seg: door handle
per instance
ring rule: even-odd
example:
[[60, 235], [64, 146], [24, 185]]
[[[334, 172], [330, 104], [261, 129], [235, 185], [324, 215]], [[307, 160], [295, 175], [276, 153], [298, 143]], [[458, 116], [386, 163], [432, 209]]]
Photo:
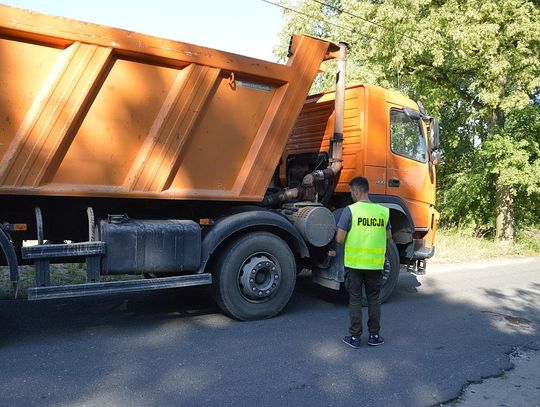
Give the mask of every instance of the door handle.
[[388, 186], [391, 187], [399, 187], [400, 185], [400, 180], [396, 179], [390, 179], [388, 182]]

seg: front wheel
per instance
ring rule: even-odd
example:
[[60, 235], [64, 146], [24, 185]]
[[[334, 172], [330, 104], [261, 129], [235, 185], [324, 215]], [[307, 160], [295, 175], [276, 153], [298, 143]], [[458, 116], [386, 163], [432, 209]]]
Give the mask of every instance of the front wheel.
[[[399, 253], [395, 242], [391, 240], [387, 240], [384, 267], [382, 271], [381, 286], [380, 296], [379, 296], [381, 304], [387, 301], [390, 297], [396, 285], [400, 270]], [[367, 300], [366, 296], [362, 296], [362, 305], [367, 307]], [[345, 289], [343, 283], [342, 288], [343, 294], [348, 298], [348, 293]]]
[[382, 272], [382, 277], [380, 299], [381, 303], [384, 303], [391, 295], [396, 285], [400, 269], [400, 261], [397, 246], [393, 240], [387, 240], [385, 261], [384, 264], [384, 268]]
[[294, 289], [296, 278], [296, 269], [294, 256], [287, 244], [277, 236], [266, 232], [252, 232], [244, 235], [235, 240], [221, 252], [214, 271], [213, 295], [217, 303], [225, 313], [239, 320], [251, 320], [269, 318], [279, 313], [289, 301]]

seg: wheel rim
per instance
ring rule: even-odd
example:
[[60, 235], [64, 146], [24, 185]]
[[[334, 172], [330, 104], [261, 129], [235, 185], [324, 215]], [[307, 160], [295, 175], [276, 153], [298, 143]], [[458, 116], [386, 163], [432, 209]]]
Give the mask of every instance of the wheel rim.
[[273, 296], [278, 289], [281, 281], [282, 275], [281, 268], [276, 258], [268, 253], [256, 253], [248, 257], [242, 264], [239, 270], [238, 281], [240, 290], [243, 296], [250, 301], [255, 302], [264, 302]]

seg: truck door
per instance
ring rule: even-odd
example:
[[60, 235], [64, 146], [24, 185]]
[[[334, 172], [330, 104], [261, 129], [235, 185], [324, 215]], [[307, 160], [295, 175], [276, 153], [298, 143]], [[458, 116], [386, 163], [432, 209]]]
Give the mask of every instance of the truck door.
[[412, 215], [416, 230], [429, 227], [429, 206], [434, 203], [435, 180], [430, 175], [425, 126], [420, 119], [415, 119], [406, 115], [403, 106], [388, 104], [388, 113], [389, 117], [387, 128], [388, 145], [387, 156], [387, 174], [386, 195], [401, 197]]

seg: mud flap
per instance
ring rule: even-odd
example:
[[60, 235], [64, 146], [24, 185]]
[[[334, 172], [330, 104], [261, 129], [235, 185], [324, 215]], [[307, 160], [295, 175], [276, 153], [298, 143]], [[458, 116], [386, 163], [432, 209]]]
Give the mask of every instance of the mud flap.
[[[327, 251], [333, 250], [337, 253], [335, 257], [328, 257], [328, 262], [324, 265], [319, 264], [313, 267], [312, 272], [312, 281], [315, 283], [328, 288], [336, 290], [340, 290], [341, 283], [343, 283], [345, 275], [344, 266], [344, 244], [339, 244], [333, 239], [331, 243], [327, 247]], [[339, 221], [341, 214], [344, 208], [339, 208], [333, 212], [336, 223]]]
[[345, 274], [344, 267], [344, 245], [338, 244], [334, 240], [329, 246], [329, 250], [336, 250], [336, 257], [329, 257], [328, 267], [324, 268], [320, 267], [314, 267], [312, 271], [312, 282], [331, 289], [338, 290], [340, 289], [341, 283], [343, 283]]

